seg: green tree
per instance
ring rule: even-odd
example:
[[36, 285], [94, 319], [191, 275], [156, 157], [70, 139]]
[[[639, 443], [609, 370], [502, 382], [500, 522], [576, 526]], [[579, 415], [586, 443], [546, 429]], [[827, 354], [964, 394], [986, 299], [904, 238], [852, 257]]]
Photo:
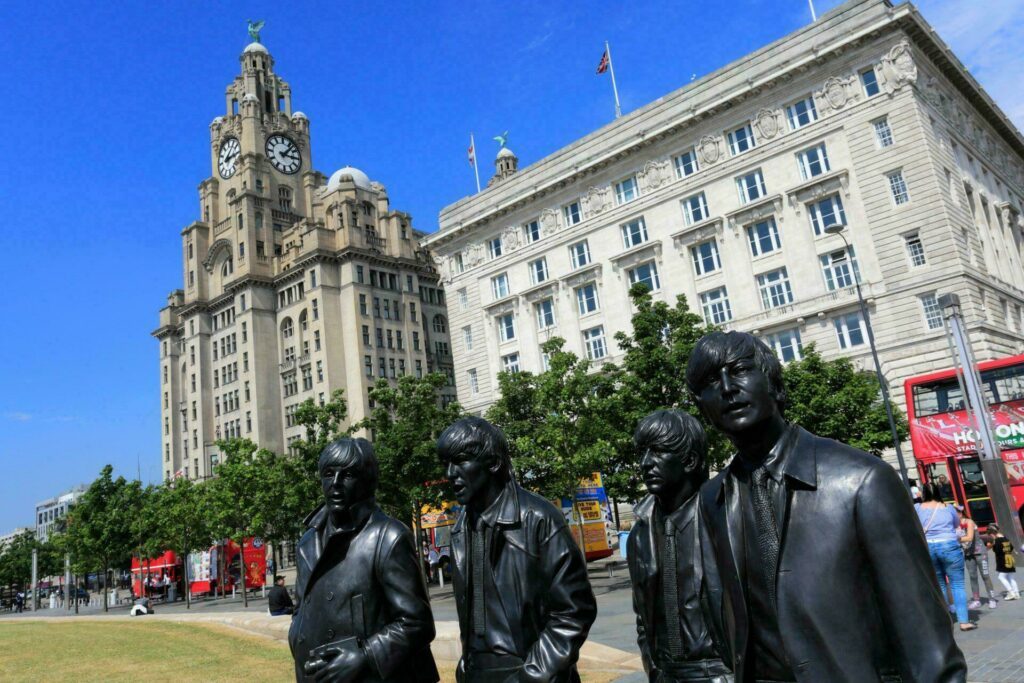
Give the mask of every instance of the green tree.
[[[788, 363], [784, 369], [783, 376], [787, 394], [786, 418], [818, 435], [840, 441], [878, 456], [893, 445], [891, 432], [875, 372], [858, 370], [849, 358], [841, 357], [828, 361], [824, 361], [814, 345], [810, 344], [803, 349], [803, 359]], [[908, 436], [906, 417], [893, 405], [898, 436], [902, 440]]]
[[370, 431], [380, 469], [380, 482], [377, 494], [378, 501], [387, 512], [401, 521], [411, 519], [417, 540], [421, 537], [420, 518], [423, 504], [440, 504], [447, 489], [439, 484], [445, 476], [436, 453], [436, 442], [442, 431], [464, 413], [457, 403], [443, 404], [440, 392], [448, 381], [444, 373], [432, 373], [420, 378], [408, 374], [399, 378], [394, 387], [386, 380], [379, 380], [369, 395], [374, 404], [369, 416], [358, 425]]
[[31, 563], [32, 553], [39, 545], [35, 537], [34, 531], [27, 530], [17, 536], [4, 546], [0, 555], [0, 586], [28, 586], [31, 580]]
[[[179, 560], [187, 564], [187, 554], [209, 547], [213, 540], [209, 490], [207, 483], [196, 483], [186, 478], [166, 482], [154, 491], [148, 511], [149, 518], [146, 523], [152, 530], [152, 544], [158, 549], [168, 549], [174, 551]], [[185, 576], [185, 593], [186, 607], [190, 609], [189, 577]]]
[[498, 374], [500, 397], [488, 411], [487, 418], [503, 429], [510, 443], [513, 462], [520, 483], [547, 498], [571, 497], [574, 502], [580, 479], [602, 469], [615, 455], [617, 442], [622, 438], [612, 420], [612, 413], [617, 409], [616, 374], [600, 370], [594, 372], [589, 361], [563, 350], [564, 340], [556, 337], [544, 343], [542, 349], [550, 358], [549, 369], [539, 374], [524, 372]]
[[106, 464], [77, 504], [67, 515], [67, 536], [66, 547], [73, 552], [73, 560], [83, 573], [91, 569], [102, 569], [104, 573], [104, 611], [108, 609], [107, 595], [111, 568], [124, 567], [137, 545], [133, 532], [131, 516], [136, 512], [141, 491], [140, 481], [126, 481], [121, 475], [114, 480], [112, 466]]
[[[611, 498], [634, 501], [643, 495], [639, 460], [632, 443], [632, 434], [639, 421], [648, 414], [659, 409], [681, 409], [699, 418], [700, 414], [685, 383], [685, 370], [696, 341], [715, 328], [705, 324], [703, 318], [689, 309], [685, 296], [679, 295], [674, 306], [662, 301], [654, 301], [646, 284], [636, 283], [629, 292], [635, 311], [632, 317], [630, 333], [619, 332], [614, 336], [624, 357], [617, 367], [606, 366], [606, 371], [615, 374], [617, 382], [616, 406], [610, 417], [619, 437], [616, 443], [616, 456], [602, 467], [604, 483]], [[715, 431], [709, 434], [709, 460], [713, 466], [721, 465], [729, 453], [725, 439]]]

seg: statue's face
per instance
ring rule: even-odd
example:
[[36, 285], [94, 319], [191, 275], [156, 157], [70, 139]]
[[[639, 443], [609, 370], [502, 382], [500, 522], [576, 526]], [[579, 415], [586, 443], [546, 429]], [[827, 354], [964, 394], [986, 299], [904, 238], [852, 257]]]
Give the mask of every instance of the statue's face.
[[671, 496], [682, 488], [689, 474], [686, 467], [687, 459], [685, 454], [661, 451], [653, 449], [647, 449], [642, 456], [640, 464], [644, 482], [650, 494], [657, 496]]
[[446, 475], [453, 488], [456, 499], [461, 505], [473, 508], [477, 508], [482, 496], [486, 491], [494, 474], [489, 466], [489, 458], [483, 458], [468, 452], [462, 452], [445, 459], [441, 462], [446, 467]]
[[368, 479], [359, 467], [351, 464], [346, 466], [335, 462], [328, 462], [320, 470], [322, 489], [326, 500], [327, 506], [336, 509], [344, 509], [369, 497], [373, 494]]
[[698, 398], [703, 413], [713, 424], [727, 435], [740, 434], [759, 426], [779, 413], [775, 393], [768, 378], [756, 365], [753, 358], [742, 358], [726, 364], [702, 389]]

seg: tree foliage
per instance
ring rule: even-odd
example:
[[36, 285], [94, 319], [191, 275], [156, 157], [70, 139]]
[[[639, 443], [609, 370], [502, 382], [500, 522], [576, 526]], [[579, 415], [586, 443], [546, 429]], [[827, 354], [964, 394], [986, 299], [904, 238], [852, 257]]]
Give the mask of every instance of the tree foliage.
[[[787, 396], [786, 418], [820, 436], [831, 438], [880, 456], [884, 450], [893, 446], [891, 433], [876, 374], [871, 371], [859, 371], [848, 357], [840, 357], [829, 361], [825, 361], [812, 343], [803, 349], [803, 359], [787, 363], [783, 373]], [[908, 436], [907, 418], [893, 405], [898, 436], [902, 440]]]
[[[189, 553], [208, 548], [214, 539], [212, 520], [213, 516], [208, 484], [202, 483], [198, 484], [186, 478], [165, 483], [153, 491], [144, 517], [149, 537], [145, 550], [150, 557], [162, 550], [172, 550], [180, 560], [185, 561]], [[190, 591], [185, 589], [186, 602], [190, 606]]]
[[441, 431], [463, 414], [457, 403], [442, 405], [439, 394], [448, 380], [443, 373], [432, 373], [419, 378], [407, 374], [399, 378], [393, 387], [385, 380], [379, 380], [369, 394], [374, 406], [369, 415], [358, 426], [369, 430], [380, 467], [380, 483], [377, 495], [378, 502], [392, 515], [403, 521], [409, 518], [413, 510], [426, 503], [437, 504], [444, 498], [447, 488], [438, 484], [445, 476], [436, 454], [436, 443]]
[[31, 565], [32, 551], [40, 546], [33, 531], [27, 530], [15, 537], [0, 549], [0, 586], [24, 586], [29, 585], [31, 578]]

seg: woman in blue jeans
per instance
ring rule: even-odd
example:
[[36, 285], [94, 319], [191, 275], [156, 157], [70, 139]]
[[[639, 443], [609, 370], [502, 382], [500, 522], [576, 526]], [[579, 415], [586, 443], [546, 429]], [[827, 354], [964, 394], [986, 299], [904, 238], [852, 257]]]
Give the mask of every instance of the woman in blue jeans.
[[940, 593], [945, 594], [947, 579], [951, 588], [957, 618], [961, 631], [969, 631], [978, 627], [969, 620], [965, 582], [965, 565], [963, 552], [959, 542], [957, 532], [960, 527], [959, 517], [954, 507], [945, 505], [939, 488], [934, 482], [928, 482], [922, 488], [922, 502], [915, 506], [927, 540], [931, 560], [936, 572]]

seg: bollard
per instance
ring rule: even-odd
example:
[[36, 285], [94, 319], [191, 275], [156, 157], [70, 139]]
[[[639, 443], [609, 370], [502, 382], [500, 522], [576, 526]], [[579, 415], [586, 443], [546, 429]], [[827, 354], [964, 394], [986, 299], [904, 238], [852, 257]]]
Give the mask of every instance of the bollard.
[[439, 566], [438, 573], [439, 587], [443, 588], [444, 586], [444, 580], [443, 571], [442, 571]]
[[235, 599], [236, 597], [236, 588], [233, 584], [232, 589], [232, 599]]
[[606, 566], [607, 566], [608, 578], [610, 579], [614, 578], [614, 568], [613, 563], [609, 562]]

